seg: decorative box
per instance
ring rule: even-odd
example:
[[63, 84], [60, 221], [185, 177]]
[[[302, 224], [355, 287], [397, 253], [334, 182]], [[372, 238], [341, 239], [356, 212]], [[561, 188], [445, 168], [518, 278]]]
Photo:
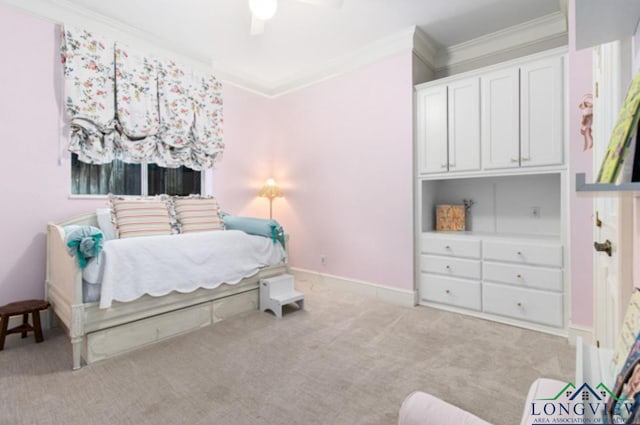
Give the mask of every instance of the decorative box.
[[436, 205], [436, 231], [465, 231], [465, 205]]

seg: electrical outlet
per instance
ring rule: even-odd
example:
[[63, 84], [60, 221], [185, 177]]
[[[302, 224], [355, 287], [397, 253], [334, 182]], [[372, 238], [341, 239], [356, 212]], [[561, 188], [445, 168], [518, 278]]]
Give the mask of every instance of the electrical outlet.
[[535, 207], [531, 207], [531, 216], [534, 218], [540, 218], [540, 207], [533, 206]]
[[321, 255], [320, 257], [320, 261], [321, 265], [326, 265], [327, 261], [327, 259], [326, 255]]

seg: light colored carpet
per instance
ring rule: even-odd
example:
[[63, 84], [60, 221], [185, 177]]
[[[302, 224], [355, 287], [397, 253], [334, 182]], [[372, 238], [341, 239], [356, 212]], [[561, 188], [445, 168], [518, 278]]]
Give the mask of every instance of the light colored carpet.
[[75, 372], [70, 371], [70, 343], [59, 331], [47, 334], [45, 342], [35, 345], [31, 339], [22, 342], [17, 334], [8, 337], [5, 351], [0, 352], [0, 424], [83, 424], [195, 424], [249, 425], [316, 424], [346, 425], [369, 424], [396, 425], [399, 406], [406, 395], [415, 390], [427, 391], [498, 425], [519, 423], [529, 384], [539, 376], [570, 380], [573, 374], [573, 351], [565, 339], [427, 308], [406, 308], [387, 304], [358, 295], [300, 282], [299, 286], [306, 294], [306, 311], [289, 311], [281, 321], [269, 313], [253, 312], [118, 358], [91, 365]]

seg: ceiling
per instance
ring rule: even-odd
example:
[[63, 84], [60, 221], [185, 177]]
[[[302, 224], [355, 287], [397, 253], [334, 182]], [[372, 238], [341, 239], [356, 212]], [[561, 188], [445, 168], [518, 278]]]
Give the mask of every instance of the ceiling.
[[[100, 16], [105, 20], [129, 27], [164, 46], [204, 62], [210, 63], [228, 77], [255, 81], [263, 87], [275, 86], [298, 75], [307, 75], [333, 61], [347, 57], [357, 50], [416, 26], [424, 32], [436, 48], [454, 45], [502, 29], [559, 11], [562, 0], [345, 0], [341, 8], [324, 7], [302, 3], [294, 0], [279, 0], [278, 12], [266, 25], [264, 34], [255, 37], [249, 34], [251, 18], [247, 0], [37, 0], [52, 5], [61, 5], [81, 11], [88, 16]], [[22, 2], [13, 2], [20, 7]]]

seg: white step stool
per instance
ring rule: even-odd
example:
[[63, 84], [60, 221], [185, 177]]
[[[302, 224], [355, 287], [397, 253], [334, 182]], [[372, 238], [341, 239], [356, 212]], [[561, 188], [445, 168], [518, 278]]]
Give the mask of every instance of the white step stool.
[[304, 294], [294, 289], [294, 277], [288, 273], [274, 277], [260, 280], [260, 311], [271, 310], [278, 318], [282, 318], [282, 306], [291, 303], [297, 303], [300, 309], [304, 309]]

